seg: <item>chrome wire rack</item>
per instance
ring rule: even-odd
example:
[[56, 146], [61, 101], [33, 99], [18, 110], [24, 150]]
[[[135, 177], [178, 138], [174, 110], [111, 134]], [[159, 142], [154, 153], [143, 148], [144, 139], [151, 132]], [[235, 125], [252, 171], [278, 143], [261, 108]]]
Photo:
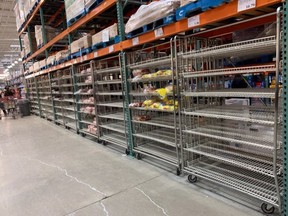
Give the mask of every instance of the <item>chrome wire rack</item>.
[[125, 151], [128, 147], [127, 146], [126, 134], [127, 135], [125, 124], [124, 113], [122, 83], [121, 69], [118, 56], [115, 56], [97, 61], [90, 62], [93, 69], [94, 76], [95, 94], [95, 102], [97, 113], [97, 122], [99, 134], [99, 139], [104, 144], [108, 143], [125, 148]]
[[[188, 174], [188, 179], [191, 183], [195, 183], [198, 177], [220, 184], [257, 198], [264, 202], [262, 205], [272, 205], [271, 210], [278, 206], [281, 210], [281, 196], [283, 188], [282, 179], [283, 175], [282, 144], [282, 120], [280, 116], [280, 103], [282, 92], [278, 77], [281, 72], [279, 67], [280, 57], [280, 12], [277, 17], [277, 35], [237, 42], [226, 42], [218, 43], [217, 38], [210, 40], [209, 44], [207, 39], [187, 36], [181, 38], [175, 37], [173, 49], [177, 56], [175, 64], [175, 69], [179, 79], [178, 92], [181, 96], [179, 108], [180, 130], [180, 141], [183, 154], [183, 170]], [[268, 74], [274, 77], [274, 85], [252, 86], [247, 77], [260, 74], [264, 76]], [[276, 56], [276, 63], [249, 65], [249, 60], [261, 57], [263, 55]], [[210, 41], [214, 39], [216, 43]]]

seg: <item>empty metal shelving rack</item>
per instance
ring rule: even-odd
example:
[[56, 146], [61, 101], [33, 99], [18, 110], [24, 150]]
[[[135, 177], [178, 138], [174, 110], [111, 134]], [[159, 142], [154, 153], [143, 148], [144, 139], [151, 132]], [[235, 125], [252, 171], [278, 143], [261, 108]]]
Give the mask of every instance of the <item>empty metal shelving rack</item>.
[[96, 117], [95, 99], [94, 84], [93, 80], [94, 80], [93, 70], [92, 69], [90, 63], [86, 63], [76, 67], [72, 67], [73, 72], [74, 88], [74, 93], [76, 100], [76, 106], [77, 132], [84, 136], [88, 135], [89, 136], [98, 139], [98, 135]]
[[[263, 202], [261, 209], [266, 213], [272, 213], [276, 207], [281, 207], [281, 196], [283, 188], [282, 147], [280, 108], [281, 92], [279, 85], [279, 66], [280, 58], [279, 49], [280, 21], [278, 12], [277, 35], [268, 36], [245, 41], [216, 44], [221, 40], [210, 41], [210, 39], [187, 36], [182, 38], [175, 37], [174, 44], [174, 49], [177, 54], [176, 71], [180, 78], [178, 91], [181, 96], [181, 103], [179, 107], [181, 114], [181, 145], [183, 153], [183, 171], [189, 174], [187, 179], [192, 183], [196, 182], [198, 177], [209, 180], [252, 196]], [[253, 87], [245, 77], [255, 74], [269, 74], [275, 81], [275, 87], [264, 86], [260, 87]], [[260, 58], [264, 55], [268, 55], [272, 59], [276, 55], [276, 63], [252, 65], [244, 65], [249, 59]]]
[[108, 143], [113, 144], [122, 148], [128, 149], [126, 135], [127, 135], [124, 117], [123, 100], [123, 92], [121, 70], [118, 56], [113, 56], [111, 57], [96, 61], [92, 61], [91, 66], [93, 68], [95, 87], [95, 92], [97, 115], [97, 123], [99, 134], [99, 140], [106, 144]]

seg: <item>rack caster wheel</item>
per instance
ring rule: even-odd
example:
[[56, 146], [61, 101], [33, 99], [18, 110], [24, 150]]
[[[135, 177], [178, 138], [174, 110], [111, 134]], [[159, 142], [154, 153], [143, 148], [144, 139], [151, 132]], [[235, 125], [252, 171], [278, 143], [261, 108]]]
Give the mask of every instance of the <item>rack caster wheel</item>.
[[84, 137], [87, 135], [83, 133], [82, 134], [81, 132], [81, 136]]
[[126, 155], [130, 155], [130, 152], [127, 148], [125, 151]]
[[107, 145], [107, 142], [106, 141], [102, 141], [102, 145], [105, 146]]
[[192, 174], [188, 175], [188, 181], [191, 183], [196, 183], [198, 179], [197, 176], [191, 175]]
[[182, 175], [181, 174], [181, 170], [178, 168], [177, 167], [176, 174], [178, 176]]
[[142, 158], [142, 155], [140, 153], [136, 153], [135, 157], [139, 160], [143, 159]]
[[261, 208], [262, 211], [266, 214], [273, 214], [275, 210], [275, 207], [273, 206], [272, 205], [269, 209], [268, 204], [264, 203], [262, 203]]

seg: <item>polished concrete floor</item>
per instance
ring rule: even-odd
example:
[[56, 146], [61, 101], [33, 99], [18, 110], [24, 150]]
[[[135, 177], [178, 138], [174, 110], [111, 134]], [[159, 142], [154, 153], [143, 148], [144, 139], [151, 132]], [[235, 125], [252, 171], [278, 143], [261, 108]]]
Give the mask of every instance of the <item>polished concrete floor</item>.
[[165, 216], [257, 216], [261, 214], [249, 208], [199, 188], [186, 182], [185, 177], [178, 177], [173, 174], [142, 161], [133, 159], [113, 150], [83, 138], [37, 117], [30, 117], [21, 119], [5, 119], [0, 121], [0, 216], [62, 216], [66, 215], [85, 216]]

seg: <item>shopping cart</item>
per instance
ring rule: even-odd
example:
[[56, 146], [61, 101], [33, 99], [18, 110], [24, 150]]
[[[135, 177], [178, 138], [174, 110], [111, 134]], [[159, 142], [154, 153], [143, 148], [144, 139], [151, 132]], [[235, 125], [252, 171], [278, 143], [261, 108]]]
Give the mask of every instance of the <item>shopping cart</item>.
[[[6, 97], [0, 101], [0, 106], [2, 106], [7, 113], [5, 117], [12, 117], [13, 119], [17, 119], [16, 118], [18, 114], [17, 103], [17, 99], [16, 99], [13, 97]], [[2, 117], [0, 114], [0, 119], [2, 119]]]

